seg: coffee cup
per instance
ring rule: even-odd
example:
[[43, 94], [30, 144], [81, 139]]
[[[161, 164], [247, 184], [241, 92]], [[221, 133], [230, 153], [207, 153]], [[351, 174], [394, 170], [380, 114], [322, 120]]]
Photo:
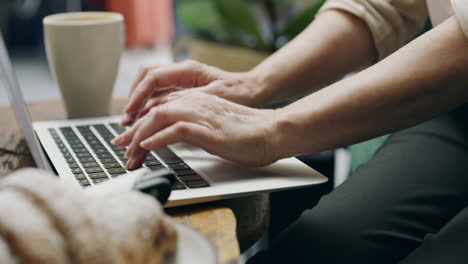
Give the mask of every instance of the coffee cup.
[[45, 43], [48, 62], [51, 72], [61, 91], [67, 113], [68, 118], [78, 118], [104, 116], [109, 115], [113, 89], [118, 71], [120, 59], [124, 46], [124, 20], [122, 14], [107, 12], [73, 12], [52, 15], [45, 17], [43, 21]]

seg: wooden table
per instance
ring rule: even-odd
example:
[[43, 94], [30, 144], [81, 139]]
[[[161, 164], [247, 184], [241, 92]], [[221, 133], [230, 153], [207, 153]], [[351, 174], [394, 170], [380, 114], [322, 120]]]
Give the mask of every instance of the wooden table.
[[[240, 254], [239, 245], [236, 233], [236, 218], [232, 210], [218, 203], [177, 208], [169, 210], [169, 214], [173, 216], [176, 221], [188, 225], [201, 233], [207, 237], [217, 249], [220, 263], [235, 263]], [[14, 114], [12, 110], [9, 106], [0, 106], [0, 148], [4, 150], [0, 152], [0, 176], [23, 167], [34, 167], [35, 165], [21, 134]], [[65, 118], [65, 112], [63, 104], [59, 101], [47, 102], [33, 103], [28, 105], [33, 121], [46, 120], [56, 120]], [[124, 98], [114, 99], [111, 112], [115, 114], [121, 113], [126, 101]], [[4, 149], [12, 151], [16, 153], [5, 152]]]

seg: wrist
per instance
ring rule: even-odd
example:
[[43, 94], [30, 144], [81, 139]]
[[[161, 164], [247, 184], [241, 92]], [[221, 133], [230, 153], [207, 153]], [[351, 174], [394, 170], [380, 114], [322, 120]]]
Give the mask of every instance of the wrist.
[[297, 126], [292, 120], [290, 111], [284, 107], [279, 109], [273, 110], [273, 117], [270, 124], [270, 132], [267, 139], [270, 151], [275, 160], [278, 160], [291, 157], [300, 154], [297, 148], [297, 140], [302, 137], [297, 132], [301, 130]]
[[248, 79], [250, 83], [254, 85], [254, 89], [253, 89], [251, 101], [253, 106], [261, 106], [265, 105], [269, 103], [274, 92], [275, 88], [274, 89], [275, 83], [274, 72], [269, 70], [267, 66], [266, 67], [263, 63], [246, 73], [246, 79]]

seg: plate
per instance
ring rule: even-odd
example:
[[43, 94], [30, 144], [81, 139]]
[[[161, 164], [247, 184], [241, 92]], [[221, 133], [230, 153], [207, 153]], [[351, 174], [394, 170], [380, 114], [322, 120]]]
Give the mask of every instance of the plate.
[[215, 249], [212, 245], [206, 238], [196, 231], [184, 225], [176, 223], [174, 225], [178, 233], [178, 242], [177, 249], [176, 253], [172, 256], [166, 259], [165, 264], [217, 264], [217, 254]]

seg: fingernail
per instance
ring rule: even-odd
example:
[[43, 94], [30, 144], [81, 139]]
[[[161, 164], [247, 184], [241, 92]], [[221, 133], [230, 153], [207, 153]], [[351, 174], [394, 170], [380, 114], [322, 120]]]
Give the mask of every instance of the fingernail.
[[125, 151], [124, 155], [125, 157], [129, 157], [132, 156], [133, 150], [132, 152], [130, 148], [129, 148]]
[[140, 145], [141, 147], [145, 149], [149, 149], [149, 143], [151, 142], [144, 140], [146, 141], [141, 142]]
[[120, 137], [117, 137], [113, 139], [112, 138], [111, 143], [115, 145], [120, 143], [121, 141]]
[[127, 114], [124, 115], [122, 119], [121, 123], [126, 123], [130, 122], [132, 118], [131, 119], [131, 115], [127, 113]]
[[134, 165], [135, 161], [133, 158], [131, 158], [127, 161], [126, 166], [127, 169], [132, 169]]

